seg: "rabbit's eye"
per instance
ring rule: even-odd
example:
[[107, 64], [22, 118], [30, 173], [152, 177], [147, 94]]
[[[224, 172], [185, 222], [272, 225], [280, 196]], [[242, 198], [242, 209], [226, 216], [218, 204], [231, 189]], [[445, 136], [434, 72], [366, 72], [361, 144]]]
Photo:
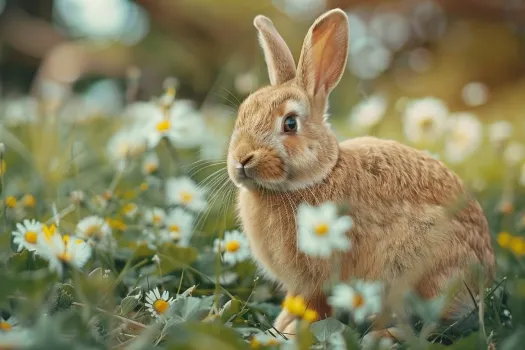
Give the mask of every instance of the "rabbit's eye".
[[283, 123], [283, 131], [286, 133], [295, 133], [297, 130], [298, 124], [295, 115], [290, 115], [286, 117]]

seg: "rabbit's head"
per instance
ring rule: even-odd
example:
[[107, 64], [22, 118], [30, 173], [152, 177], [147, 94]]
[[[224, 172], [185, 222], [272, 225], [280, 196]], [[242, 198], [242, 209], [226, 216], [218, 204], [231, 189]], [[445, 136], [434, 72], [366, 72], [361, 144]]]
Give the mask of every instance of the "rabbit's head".
[[274, 26], [270, 19], [260, 15], [255, 18], [254, 24], [259, 33], [259, 40], [264, 53], [271, 85], [259, 89], [253, 93], [240, 105], [234, 131], [231, 137], [228, 158], [228, 171], [231, 179], [238, 186], [251, 189], [292, 190], [310, 186], [323, 180], [331, 170], [337, 161], [339, 148], [337, 140], [326, 120], [327, 102], [328, 95], [338, 83], [345, 69], [348, 49], [348, 20], [346, 15], [341, 9], [334, 9], [320, 16], [310, 28], [305, 38], [297, 68], [290, 50]]

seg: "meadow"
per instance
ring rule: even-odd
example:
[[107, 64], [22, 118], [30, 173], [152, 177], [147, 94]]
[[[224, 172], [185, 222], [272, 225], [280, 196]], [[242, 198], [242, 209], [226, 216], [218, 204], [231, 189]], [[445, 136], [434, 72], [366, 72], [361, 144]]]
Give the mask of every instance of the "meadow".
[[[236, 188], [226, 172], [226, 157], [238, 107], [245, 98], [268, 78], [252, 25], [254, 14], [269, 6], [249, 5], [241, 11], [221, 11], [221, 3], [202, 0], [209, 12], [217, 14], [215, 19], [192, 18], [193, 5], [175, 5], [187, 10], [187, 24], [220, 36], [198, 36], [175, 27], [175, 41], [157, 29], [138, 49], [148, 67], [164, 62], [178, 66], [181, 77], [164, 76], [160, 85], [146, 90], [148, 73], [130, 64], [118, 85], [103, 79], [89, 81], [84, 89], [57, 82], [82, 69], [74, 65], [41, 69], [38, 95], [29, 90], [0, 96], [0, 349], [331, 349], [521, 349], [525, 340], [525, 131], [523, 99], [525, 85], [519, 75], [521, 41], [506, 25], [460, 20], [443, 25], [444, 12], [432, 2], [404, 18], [396, 12], [359, 17], [355, 12], [350, 16], [351, 50], [346, 76], [331, 97], [330, 124], [340, 140], [365, 135], [393, 139], [425, 151], [455, 171], [479, 201], [487, 217], [496, 260], [496, 276], [491, 285], [472, 291], [472, 312], [451, 324], [438, 323], [444, 302], [420, 300], [404, 285], [396, 285], [392, 298], [382, 298], [380, 281], [332, 281], [328, 295], [335, 316], [320, 321], [302, 298], [285, 299], [280, 287], [265, 279], [257, 267], [235, 213]], [[331, 202], [319, 207], [309, 207], [297, 214], [299, 247], [305, 255], [323, 256], [335, 249], [352, 250], [343, 233], [352, 226], [352, 217], [336, 214]], [[129, 47], [94, 50], [72, 45], [95, 62], [111, 61], [128, 66]], [[275, 13], [277, 27], [282, 28], [293, 52], [297, 52], [304, 34], [287, 16]], [[297, 337], [288, 337], [271, 326], [283, 307], [298, 319]], [[213, 41], [230, 49], [242, 38], [239, 52], [201, 58]], [[373, 339], [366, 335], [393, 322], [400, 334]], [[218, 25], [219, 19], [239, 24], [235, 35]], [[327, 224], [308, 229], [312, 217], [325, 220]], [[295, 14], [307, 28], [312, 18], [301, 12]], [[411, 309], [415, 318], [392, 317]], [[137, 1], [146, 7], [165, 6], [158, 2]], [[447, 294], [464, 287], [459, 280]], [[338, 239], [331, 247], [322, 237]], [[156, 92], [144, 97], [139, 90]], [[83, 19], [91, 24], [94, 15]]]

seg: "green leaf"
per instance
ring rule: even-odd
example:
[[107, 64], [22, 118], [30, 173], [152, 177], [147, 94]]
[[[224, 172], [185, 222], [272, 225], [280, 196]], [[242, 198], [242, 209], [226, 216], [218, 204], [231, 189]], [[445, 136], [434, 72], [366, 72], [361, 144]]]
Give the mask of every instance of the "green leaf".
[[125, 315], [132, 311], [136, 308], [139, 303], [137, 298], [133, 296], [126, 296], [122, 301], [120, 307], [120, 313], [121, 315]]
[[220, 317], [222, 322], [225, 323], [231, 321], [240, 311], [242, 307], [242, 303], [239, 300], [235, 299], [231, 299], [224, 307], [224, 309]]
[[511, 335], [503, 341], [502, 341], [500, 347], [499, 345], [499, 349], [504, 350], [509, 350], [520, 349], [522, 348], [525, 341], [525, 327], [521, 327], [517, 330]]
[[327, 342], [330, 337], [335, 333], [340, 333], [344, 330], [346, 326], [342, 323], [336, 319], [332, 317], [322, 320], [316, 322], [311, 325], [310, 329], [319, 342]]
[[240, 338], [237, 332], [216, 322], [212, 323], [189, 322], [183, 325], [179, 325], [171, 332], [171, 336], [166, 343], [165, 349], [170, 350], [199, 350], [203, 349], [224, 350], [237, 350], [249, 349], [248, 343]]
[[455, 342], [451, 345], [446, 346], [441, 344], [430, 344], [428, 347], [429, 350], [437, 350], [441, 349], [446, 350], [444, 349], [451, 350], [475, 350], [480, 349], [487, 348], [487, 344], [483, 341], [482, 341], [479, 333], [473, 333], [468, 336], [461, 339]]
[[210, 310], [213, 304], [215, 296], [211, 296], [203, 297], [204, 298], [192, 297], [185, 297], [176, 299], [169, 309], [169, 312], [172, 319], [170, 321], [171, 324], [176, 324], [182, 322], [193, 321], [202, 319]]
[[160, 273], [167, 274], [173, 271], [182, 269], [187, 266], [193, 264], [197, 259], [198, 253], [196, 249], [192, 247], [180, 247], [175, 244], [171, 243], [167, 243], [162, 246], [159, 250], [159, 254], [158, 255], [160, 259], [159, 267]]

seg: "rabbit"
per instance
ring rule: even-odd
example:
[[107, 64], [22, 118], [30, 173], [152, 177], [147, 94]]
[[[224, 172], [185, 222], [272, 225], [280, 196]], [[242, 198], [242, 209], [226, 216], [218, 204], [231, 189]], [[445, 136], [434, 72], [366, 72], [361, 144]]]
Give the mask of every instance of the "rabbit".
[[[486, 217], [477, 201], [468, 193], [459, 177], [438, 160], [426, 153], [393, 140], [385, 140], [369, 136], [350, 139], [339, 143], [328, 122], [328, 97], [340, 80], [346, 67], [349, 42], [348, 18], [342, 9], [331, 9], [317, 18], [306, 33], [297, 67], [290, 50], [268, 17], [257, 15], [254, 22], [267, 66], [270, 84], [251, 93], [240, 105], [228, 148], [227, 169], [230, 179], [238, 189], [236, 210], [254, 257], [266, 277], [280, 284], [288, 296], [302, 295], [321, 320], [333, 314], [322, 286], [333, 277], [333, 264], [340, 264], [340, 280], [355, 278], [383, 281], [386, 288], [409, 282], [401, 279], [417, 270], [424, 270], [411, 281], [413, 290], [424, 299], [435, 298], [443, 292], [452, 277], [461, 277], [469, 288], [456, 294], [442, 317], [449, 319], [463, 315], [473, 307], [470, 291], [479, 290], [479, 282], [469, 270], [471, 264], [481, 264], [488, 282], [494, 278], [494, 256]], [[338, 253], [327, 259], [309, 257], [298, 250], [296, 221], [297, 207], [304, 202], [313, 205], [331, 202], [346, 206], [353, 223], [347, 234], [353, 243], [350, 251]], [[295, 317], [283, 309], [273, 326], [282, 333], [295, 333]], [[464, 205], [455, 212], [449, 211], [450, 207], [463, 197]]]

